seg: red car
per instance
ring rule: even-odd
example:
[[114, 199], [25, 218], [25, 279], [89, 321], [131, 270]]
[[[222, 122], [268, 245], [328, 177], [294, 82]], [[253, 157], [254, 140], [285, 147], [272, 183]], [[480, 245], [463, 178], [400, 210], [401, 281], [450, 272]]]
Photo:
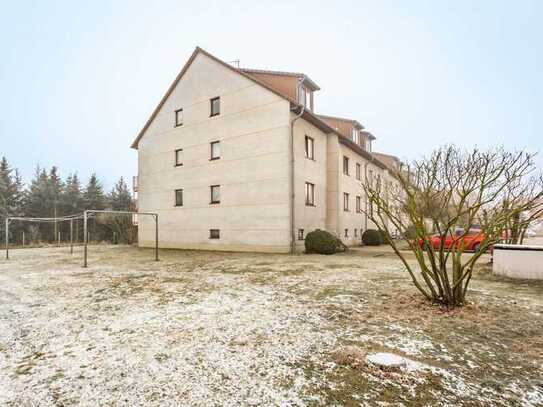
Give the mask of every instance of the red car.
[[[479, 251], [481, 245], [485, 239], [484, 233], [479, 229], [470, 229], [466, 235], [462, 237], [464, 233], [464, 229], [459, 228], [455, 230], [454, 235], [449, 234], [446, 236], [441, 236], [436, 234], [429, 237], [430, 242], [435, 249], [439, 249], [441, 242], [443, 241], [444, 249], [449, 250], [455, 245], [455, 247], [463, 246], [465, 251]], [[424, 248], [424, 240], [419, 238], [419, 244], [421, 248]]]

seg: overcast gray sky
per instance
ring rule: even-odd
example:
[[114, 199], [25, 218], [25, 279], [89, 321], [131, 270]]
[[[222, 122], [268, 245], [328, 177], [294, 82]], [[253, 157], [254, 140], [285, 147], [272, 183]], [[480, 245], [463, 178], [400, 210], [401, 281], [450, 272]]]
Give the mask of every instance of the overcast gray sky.
[[306, 72], [322, 89], [315, 96], [316, 112], [355, 118], [377, 137], [375, 150], [413, 159], [441, 144], [453, 142], [470, 147], [503, 144], [510, 148], [520, 148], [543, 152], [543, 137], [535, 119], [541, 119], [543, 108], [543, 1], [422, 1], [268, 1], [205, 2], [163, 1], [45, 1], [39, 2], [3, 1], [0, 19], [0, 87], [1, 91], [0, 152], [30, 180], [37, 163], [44, 166], [58, 165], [63, 176], [76, 171], [84, 180], [95, 170], [109, 189], [118, 177], [135, 175], [137, 154], [129, 146], [197, 44], [225, 61], [240, 59], [243, 67]]

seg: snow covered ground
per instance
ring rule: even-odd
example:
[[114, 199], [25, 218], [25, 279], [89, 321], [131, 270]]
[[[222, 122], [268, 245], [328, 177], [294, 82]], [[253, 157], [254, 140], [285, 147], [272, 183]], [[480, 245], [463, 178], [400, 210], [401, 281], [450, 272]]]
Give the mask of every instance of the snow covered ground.
[[[161, 251], [161, 262], [155, 263], [151, 251], [125, 247], [98, 246], [90, 248], [89, 269], [81, 268], [81, 248], [71, 257], [65, 248], [13, 250], [11, 261], [0, 260], [0, 405], [16, 406], [179, 405], [213, 406], [266, 405], [362, 405], [416, 403], [431, 405], [543, 405], [543, 284], [499, 280], [482, 271], [474, 280], [471, 295], [474, 304], [449, 313], [420, 299], [395, 256], [358, 250], [334, 256], [300, 255], [296, 256], [168, 251]], [[408, 359], [409, 363], [397, 369], [381, 369], [361, 356], [385, 351]], [[346, 348], [347, 356], [336, 357]]]

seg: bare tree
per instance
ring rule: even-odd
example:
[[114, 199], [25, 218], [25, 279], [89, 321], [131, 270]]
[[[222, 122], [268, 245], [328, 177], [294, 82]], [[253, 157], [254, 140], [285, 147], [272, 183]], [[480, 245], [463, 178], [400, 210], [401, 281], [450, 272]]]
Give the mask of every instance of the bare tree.
[[[543, 184], [541, 175], [535, 176], [536, 170], [532, 154], [523, 152], [511, 153], [500, 148], [487, 151], [475, 150], [468, 152], [454, 146], [446, 146], [437, 150], [429, 157], [403, 165], [393, 174], [397, 182], [387, 183], [385, 188], [380, 181], [366, 177], [362, 185], [370, 203], [370, 209], [366, 213], [384, 235], [396, 254], [402, 261], [418, 290], [429, 300], [453, 307], [464, 304], [467, 290], [476, 263], [493, 244], [511, 236], [513, 223], [519, 231], [525, 230], [533, 219], [532, 215], [526, 218], [525, 213], [541, 213], [543, 202]], [[465, 239], [476, 228], [485, 236], [476, 252], [469, 256], [463, 255], [466, 249]], [[397, 230], [415, 256], [419, 270], [409, 263], [392, 236]], [[434, 233], [440, 237], [437, 245], [433, 244], [430, 236]], [[445, 247], [445, 238], [453, 239], [450, 249]]]

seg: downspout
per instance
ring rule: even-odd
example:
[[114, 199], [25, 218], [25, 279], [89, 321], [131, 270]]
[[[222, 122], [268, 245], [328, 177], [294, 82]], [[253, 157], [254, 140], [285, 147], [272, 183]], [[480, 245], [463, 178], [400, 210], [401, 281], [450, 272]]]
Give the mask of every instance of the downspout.
[[295, 225], [295, 207], [294, 202], [295, 202], [294, 173], [294, 166], [295, 162], [294, 153], [294, 124], [303, 114], [305, 110], [305, 106], [302, 105], [300, 111], [290, 122], [290, 176], [289, 183], [290, 195], [289, 199], [290, 213], [290, 230], [291, 234], [290, 241], [290, 253], [293, 254], [295, 253], [295, 233], [294, 229]]
[[[368, 217], [367, 213], [368, 209], [368, 197], [366, 191], [365, 192], [365, 230], [369, 229], [368, 228]], [[365, 163], [364, 166], [364, 178], [365, 176], [364, 182], [366, 182], [367, 178], [367, 163]]]

